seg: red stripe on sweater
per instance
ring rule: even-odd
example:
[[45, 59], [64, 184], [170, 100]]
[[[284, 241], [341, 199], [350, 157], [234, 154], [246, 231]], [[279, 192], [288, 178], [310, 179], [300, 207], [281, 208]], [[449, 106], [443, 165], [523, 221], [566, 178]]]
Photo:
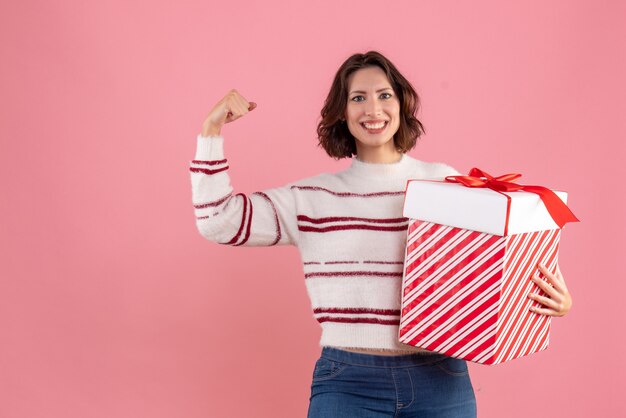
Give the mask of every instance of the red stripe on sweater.
[[246, 217], [247, 211], [247, 203], [248, 199], [247, 198], [244, 194], [240, 193], [235, 196], [242, 196], [243, 198], [244, 205], [242, 213], [242, 217], [239, 228], [236, 234], [230, 241], [224, 244], [231, 245], [235, 244], [238, 240], [242, 232]]
[[297, 186], [293, 185], [295, 186], [291, 186], [291, 189], [297, 189], [307, 191], [320, 191], [328, 193], [340, 197], [376, 197], [392, 195], [404, 195], [405, 191], [389, 192], [377, 192], [361, 194], [357, 193], [347, 192], [338, 192], [330, 190], [325, 188], [314, 186]]
[[305, 274], [305, 279], [313, 277], [322, 277], [345, 276], [367, 276], [390, 277], [402, 277], [404, 273], [400, 272], [388, 272], [366, 271], [339, 271], [335, 272], [313, 272]]
[[400, 310], [396, 309], [383, 309], [361, 308], [336, 308], [330, 307], [328, 308], [315, 308], [314, 311], [315, 314], [324, 313], [331, 313], [354, 314], [372, 314], [383, 315], [400, 316]]
[[252, 221], [253, 209], [252, 201], [247, 197], [246, 198], [249, 203], [249, 213], [247, 226], [246, 231], [244, 238], [240, 243], [236, 244], [234, 246], [238, 246], [242, 245], [247, 242], [250, 236], [251, 225]]
[[373, 218], [351, 217], [334, 217], [312, 218], [305, 215], [298, 215], [296, 220], [304, 221], [317, 224], [330, 222], [349, 221], [361, 221], [375, 223], [396, 223], [405, 222], [409, 219], [404, 217], [400, 218]]
[[214, 165], [223, 164], [227, 162], [227, 159], [223, 159], [221, 160], [192, 160], [191, 162], [194, 164], [210, 165]]
[[341, 225], [318, 228], [298, 225], [298, 230], [305, 232], [316, 232], [321, 233], [340, 230], [365, 230], [388, 231], [406, 231], [407, 225], [405, 224], [400, 226], [386, 227], [369, 225], [361, 224], [356, 224], [352, 225]]
[[196, 204], [195, 203], [194, 208], [199, 209], [201, 209], [209, 207], [217, 206], [226, 201], [232, 194], [233, 193], [229, 193], [229, 194], [215, 201], [200, 204]]
[[270, 246], [277, 244], [280, 240], [282, 236], [280, 224], [276, 208], [273, 202], [266, 193], [262, 192], [257, 192], [255, 193], [265, 198], [270, 204], [272, 208], [274, 213], [274, 217], [276, 225], [276, 237], [274, 241]]
[[397, 320], [387, 320], [375, 318], [355, 318], [335, 317], [331, 317], [327, 316], [325, 317], [320, 317], [316, 318], [318, 322], [322, 323], [323, 322], [353, 323], [364, 323], [386, 325], [394, 325], [398, 326], [400, 323], [399, 319]]
[[218, 169], [213, 170], [201, 168], [193, 167], [191, 167], [188, 169], [192, 172], [196, 172], [205, 174], [210, 175], [218, 173], [226, 170], [230, 167], [229, 166], [225, 166], [225, 167]]

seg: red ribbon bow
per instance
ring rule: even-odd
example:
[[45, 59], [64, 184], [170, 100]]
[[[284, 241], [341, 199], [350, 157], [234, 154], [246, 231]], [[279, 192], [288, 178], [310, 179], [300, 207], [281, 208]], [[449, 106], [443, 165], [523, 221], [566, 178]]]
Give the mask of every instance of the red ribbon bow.
[[579, 221], [563, 201], [551, 190], [542, 186], [522, 185], [512, 182], [521, 177], [521, 174], [511, 173], [495, 177], [478, 168], [472, 168], [467, 176], [448, 176], [444, 179], [449, 182], [456, 182], [468, 187], [474, 187], [489, 188], [506, 196], [508, 200], [505, 230], [505, 235], [507, 234], [510, 203], [510, 197], [502, 192], [524, 191], [538, 194], [555, 223], [561, 228], [568, 222], [577, 222]]

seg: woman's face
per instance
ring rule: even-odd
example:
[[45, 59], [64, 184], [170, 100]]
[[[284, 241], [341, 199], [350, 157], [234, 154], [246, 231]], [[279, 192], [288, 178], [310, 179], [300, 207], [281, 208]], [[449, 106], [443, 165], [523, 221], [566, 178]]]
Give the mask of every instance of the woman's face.
[[394, 134], [398, 131], [400, 123], [400, 103], [384, 71], [378, 67], [365, 67], [351, 74], [348, 79], [348, 99], [345, 116], [349, 130], [357, 141], [357, 150], [364, 147], [368, 148], [389, 147], [391, 152], [395, 150], [393, 139]]

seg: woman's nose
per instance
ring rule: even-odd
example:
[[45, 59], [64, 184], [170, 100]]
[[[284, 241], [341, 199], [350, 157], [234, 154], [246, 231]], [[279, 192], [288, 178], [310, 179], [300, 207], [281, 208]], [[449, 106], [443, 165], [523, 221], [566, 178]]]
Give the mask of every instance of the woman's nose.
[[367, 105], [366, 106], [366, 115], [376, 115], [381, 113], [381, 104], [379, 100], [375, 99], [368, 101]]

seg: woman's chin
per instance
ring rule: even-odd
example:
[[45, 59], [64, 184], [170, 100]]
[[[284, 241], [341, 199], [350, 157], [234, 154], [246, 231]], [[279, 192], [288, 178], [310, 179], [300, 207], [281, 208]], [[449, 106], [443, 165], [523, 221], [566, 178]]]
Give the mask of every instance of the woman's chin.
[[[361, 139], [357, 139], [357, 141], [362, 147], [370, 149], [386, 147], [390, 145], [393, 149], [393, 141], [392, 138], [386, 139], [382, 139], [376, 140], [372, 138], [368, 138], [363, 140]], [[391, 142], [392, 144], [388, 144]]]

